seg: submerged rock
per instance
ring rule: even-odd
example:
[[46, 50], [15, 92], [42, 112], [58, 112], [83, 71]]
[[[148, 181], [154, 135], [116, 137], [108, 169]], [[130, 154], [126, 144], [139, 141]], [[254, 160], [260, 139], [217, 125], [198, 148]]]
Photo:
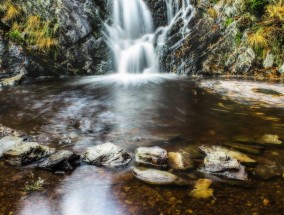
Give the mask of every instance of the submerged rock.
[[257, 143], [264, 144], [273, 144], [277, 145], [282, 144], [282, 142], [279, 137], [278, 135], [268, 134], [266, 134], [264, 135], [256, 141]]
[[26, 165], [39, 160], [48, 156], [54, 153], [56, 149], [41, 145], [35, 142], [22, 142], [15, 145], [8, 151], [4, 153], [4, 157], [6, 161], [7, 162], [13, 165]]
[[157, 168], [167, 168], [167, 163], [168, 159], [167, 152], [166, 150], [161, 148], [157, 146], [152, 146], [154, 147], [140, 147], [136, 149], [135, 160], [138, 164], [141, 164], [154, 167]]
[[5, 126], [1, 124], [0, 125], [0, 139], [1, 137], [10, 136], [17, 136], [15, 137], [23, 136], [24, 134], [24, 132], [18, 131], [11, 128]]
[[268, 95], [276, 96], [280, 96], [283, 95], [279, 92], [274, 90], [262, 88], [253, 88], [252, 91], [258, 93], [260, 93]]
[[243, 181], [237, 180], [227, 179], [220, 177], [216, 175], [209, 174], [205, 172], [202, 172], [203, 176], [204, 177], [212, 180], [212, 181], [221, 183], [226, 184], [232, 186], [242, 187], [245, 188], [250, 188], [248, 189], [255, 188], [256, 186], [256, 184], [251, 182], [252, 181], [247, 181], [241, 180]]
[[218, 157], [218, 153], [221, 153], [221, 157], [224, 154], [229, 157], [237, 160], [242, 163], [256, 163], [256, 161], [252, 159], [243, 153], [233, 150], [224, 147], [218, 146], [202, 146], [198, 148], [200, 149], [200, 150], [207, 155], [207, 156], [212, 154]]
[[224, 143], [224, 145], [235, 149], [243, 152], [248, 153], [255, 155], [259, 155], [263, 149], [263, 147], [257, 146], [252, 146], [244, 144], [234, 143]]
[[252, 174], [256, 177], [264, 180], [268, 180], [275, 177], [279, 177], [283, 174], [284, 170], [284, 168], [282, 164], [277, 161], [276, 162], [269, 159], [263, 158], [261, 159], [260, 160], [260, 164], [252, 170]]
[[208, 198], [213, 196], [213, 189], [209, 188], [212, 183], [212, 180], [208, 179], [199, 179], [196, 183], [193, 190], [189, 193], [189, 197], [190, 196], [194, 198]]
[[267, 166], [261, 165], [263, 166], [257, 166], [257, 168], [253, 170], [253, 174], [257, 177], [261, 179], [268, 180], [274, 177], [277, 177], [282, 176], [283, 172], [283, 169], [280, 167], [276, 165], [277, 166]]
[[79, 165], [80, 161], [80, 156], [69, 150], [58, 150], [37, 166], [40, 168], [41, 168], [54, 171], [61, 170], [72, 170], [75, 166]]
[[201, 146], [200, 149], [203, 152], [207, 155], [204, 159], [204, 168], [200, 169], [199, 171], [203, 173], [217, 175], [225, 177], [230, 179], [243, 180], [248, 180], [248, 177], [246, 172], [245, 171], [245, 167], [240, 164], [241, 160], [243, 162], [247, 162], [251, 161], [248, 157], [243, 154], [236, 151], [232, 151], [226, 148], [225, 148], [218, 146], [210, 146], [212, 147], [205, 146]]
[[22, 142], [23, 140], [23, 138], [11, 136], [6, 136], [1, 139], [0, 140], [0, 158], [2, 157], [4, 153], [10, 150], [13, 146]]
[[199, 151], [198, 147], [191, 145], [188, 146], [182, 149], [186, 152], [189, 153], [190, 157], [193, 159], [202, 159], [204, 158], [204, 154], [200, 152], [200, 149]]
[[190, 157], [188, 153], [182, 152], [169, 152], [168, 155], [168, 164], [171, 169], [178, 170], [185, 170], [189, 169], [194, 168], [194, 163], [192, 159]]
[[87, 163], [92, 164], [98, 166], [106, 166], [113, 167], [120, 166], [128, 164], [131, 160], [131, 156], [121, 148], [119, 146], [115, 145], [112, 143], [104, 143], [106, 144], [99, 145], [92, 147], [88, 148], [86, 152], [85, 152], [83, 156], [83, 160]]
[[278, 145], [282, 144], [282, 141], [281, 141], [279, 136], [278, 135], [270, 134], [266, 134], [258, 138], [242, 136], [238, 136], [234, 137], [233, 141], [235, 142], [246, 143], [266, 144], [270, 145], [268, 144]]
[[143, 169], [133, 168], [132, 172], [135, 177], [140, 180], [146, 183], [154, 185], [189, 185], [190, 183], [179, 177], [171, 173], [165, 171], [153, 169]]

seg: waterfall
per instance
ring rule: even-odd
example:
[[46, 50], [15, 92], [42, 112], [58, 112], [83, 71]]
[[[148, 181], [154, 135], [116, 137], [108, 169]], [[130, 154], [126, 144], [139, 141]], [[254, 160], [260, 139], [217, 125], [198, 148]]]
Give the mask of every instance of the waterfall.
[[158, 46], [159, 48], [163, 47], [166, 43], [167, 41], [167, 37], [169, 32], [176, 24], [180, 24], [180, 28], [179, 33], [183, 36], [181, 40], [176, 43], [176, 45], [178, 45], [189, 35], [190, 31], [189, 27], [189, 23], [193, 17], [195, 12], [195, 10], [191, 3], [191, 0], [164, 0], [164, 1], [166, 5], [167, 13], [167, 22], [168, 22], [167, 26], [160, 27], [157, 31], [159, 35], [158, 40]]
[[[177, 24], [181, 23], [180, 33], [184, 36], [176, 45], [179, 46], [190, 32], [188, 25], [194, 14], [194, 9], [189, 0], [162, 0], [166, 3], [168, 25], [160, 27], [154, 33], [154, 27], [151, 12], [143, 0], [112, 0], [112, 15], [111, 24], [105, 24], [106, 28], [105, 37], [106, 35], [107, 42], [112, 51], [116, 70], [119, 74], [140, 73], [155, 73], [159, 72], [158, 55], [162, 53], [162, 51], [166, 45], [167, 37], [170, 30]], [[156, 48], [154, 45], [156, 42]]]
[[154, 31], [153, 20], [149, 9], [143, 1], [144, 0], [113, 0], [113, 9], [112, 24], [110, 25], [106, 24], [107, 34], [107, 41], [113, 53], [116, 69], [120, 74], [133, 73], [153, 73], [158, 72], [157, 58], [155, 52], [154, 45]]
[[191, 3], [191, 0], [164, 0], [166, 5], [167, 13], [167, 26], [159, 27], [156, 32], [157, 36], [157, 44], [156, 49], [159, 56], [160, 61], [162, 62], [161, 66], [167, 70], [163, 72], [170, 72], [185, 73], [187, 64], [183, 58], [177, 60], [176, 56], [171, 54], [175, 51], [183, 49], [186, 40], [190, 35], [190, 28], [189, 24], [193, 17], [195, 13], [195, 9]]

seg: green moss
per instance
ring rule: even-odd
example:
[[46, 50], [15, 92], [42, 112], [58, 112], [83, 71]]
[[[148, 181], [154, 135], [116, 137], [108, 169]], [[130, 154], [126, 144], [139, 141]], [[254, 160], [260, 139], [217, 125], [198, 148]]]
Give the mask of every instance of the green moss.
[[18, 43], [20, 43], [22, 40], [22, 35], [20, 31], [16, 30], [11, 30], [9, 33], [9, 38], [14, 41]]
[[229, 18], [225, 21], [224, 26], [227, 27], [233, 23], [234, 19], [233, 18]]
[[241, 32], [238, 32], [236, 36], [235, 41], [236, 45], [239, 46], [241, 42], [243, 35]]
[[210, 3], [212, 4], [216, 4], [220, 1], [218, 0], [210, 0]]
[[265, 6], [270, 2], [267, 0], [246, 0], [246, 6], [251, 13], [257, 16], [260, 16], [264, 14], [265, 8]]

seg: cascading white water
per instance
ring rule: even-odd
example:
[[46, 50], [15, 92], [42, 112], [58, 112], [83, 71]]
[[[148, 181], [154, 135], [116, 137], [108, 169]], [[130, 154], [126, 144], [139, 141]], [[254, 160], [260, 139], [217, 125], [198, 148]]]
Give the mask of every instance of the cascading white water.
[[167, 17], [168, 25], [163, 27], [161, 27], [156, 31], [160, 34], [158, 38], [158, 47], [160, 48], [164, 46], [167, 40], [168, 33], [173, 26], [179, 22], [183, 23], [182, 24], [182, 27], [181, 27], [179, 32], [183, 35], [183, 39], [181, 41], [177, 42], [177, 45], [181, 43], [189, 34], [190, 30], [188, 25], [192, 18], [193, 18], [195, 10], [191, 3], [191, 0], [164, 0], [166, 5], [167, 11]]
[[146, 5], [142, 0], [113, 0], [113, 23], [110, 25], [106, 25], [107, 31], [107, 41], [113, 52], [115, 62], [118, 73], [122, 74], [129, 73], [153, 73], [158, 71], [157, 59], [156, 56], [153, 43], [154, 37], [154, 29], [152, 17], [150, 11]]
[[[113, 0], [112, 4], [113, 8], [112, 24], [106, 24], [106, 34], [107, 42], [113, 53], [116, 69], [119, 74], [140, 73], [155, 73], [159, 71], [159, 67], [157, 53], [161, 53], [161, 51], [166, 44], [167, 36], [171, 28], [178, 22], [182, 21], [182, 27], [179, 31], [185, 36], [182, 40], [178, 42], [180, 44], [189, 32], [188, 25], [194, 14], [194, 9], [189, 0], [164, 0], [167, 8], [167, 13], [168, 25], [158, 28], [156, 32], [154, 32], [153, 20], [149, 9], [143, 0]], [[155, 41], [157, 43], [156, 52], [154, 45]]]

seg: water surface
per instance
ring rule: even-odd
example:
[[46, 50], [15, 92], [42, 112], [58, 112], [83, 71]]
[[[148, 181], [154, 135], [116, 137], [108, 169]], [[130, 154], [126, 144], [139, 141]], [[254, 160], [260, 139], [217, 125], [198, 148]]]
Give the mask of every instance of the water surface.
[[[123, 147], [133, 155], [136, 147], [158, 145], [170, 151], [176, 151], [180, 149], [191, 152], [202, 144], [219, 144], [231, 140], [235, 135], [258, 136], [269, 133], [284, 137], [284, 114], [283, 109], [269, 108], [260, 108], [227, 100], [218, 95], [211, 94], [197, 86], [196, 81], [183, 77], [171, 75], [162, 75], [136, 76], [121, 77], [114, 75], [110, 76], [95, 76], [55, 81], [47, 81], [35, 83], [28, 86], [20, 86], [0, 91], [0, 122], [6, 126], [24, 131], [29, 134], [41, 135], [43, 141], [59, 149], [70, 149], [80, 154], [88, 147], [110, 141]], [[62, 214], [66, 215], [95, 214], [203, 214], [284, 214], [284, 196], [283, 191], [284, 179], [280, 177], [266, 181], [250, 176], [257, 188], [250, 189], [235, 187], [219, 183], [213, 183], [214, 197], [204, 200], [192, 199], [188, 195], [192, 187], [161, 187], [146, 185], [133, 177], [130, 171], [135, 162], [124, 168], [114, 169], [107, 169], [84, 165], [78, 168], [70, 174], [60, 175], [27, 167], [23, 168], [14, 168], [0, 161], [0, 214], [7, 214], [11, 212], [18, 214]], [[284, 162], [284, 152], [283, 147], [268, 146], [261, 156], [250, 156], [261, 163], [274, 162], [283, 166]], [[46, 180], [45, 189], [40, 192], [26, 193], [23, 188], [26, 182], [31, 180], [32, 174], [34, 178], [40, 177]], [[264, 204], [263, 199], [268, 199], [270, 204]], [[188, 171], [191, 176], [195, 171]], [[47, 136], [49, 140], [45, 141]]]

